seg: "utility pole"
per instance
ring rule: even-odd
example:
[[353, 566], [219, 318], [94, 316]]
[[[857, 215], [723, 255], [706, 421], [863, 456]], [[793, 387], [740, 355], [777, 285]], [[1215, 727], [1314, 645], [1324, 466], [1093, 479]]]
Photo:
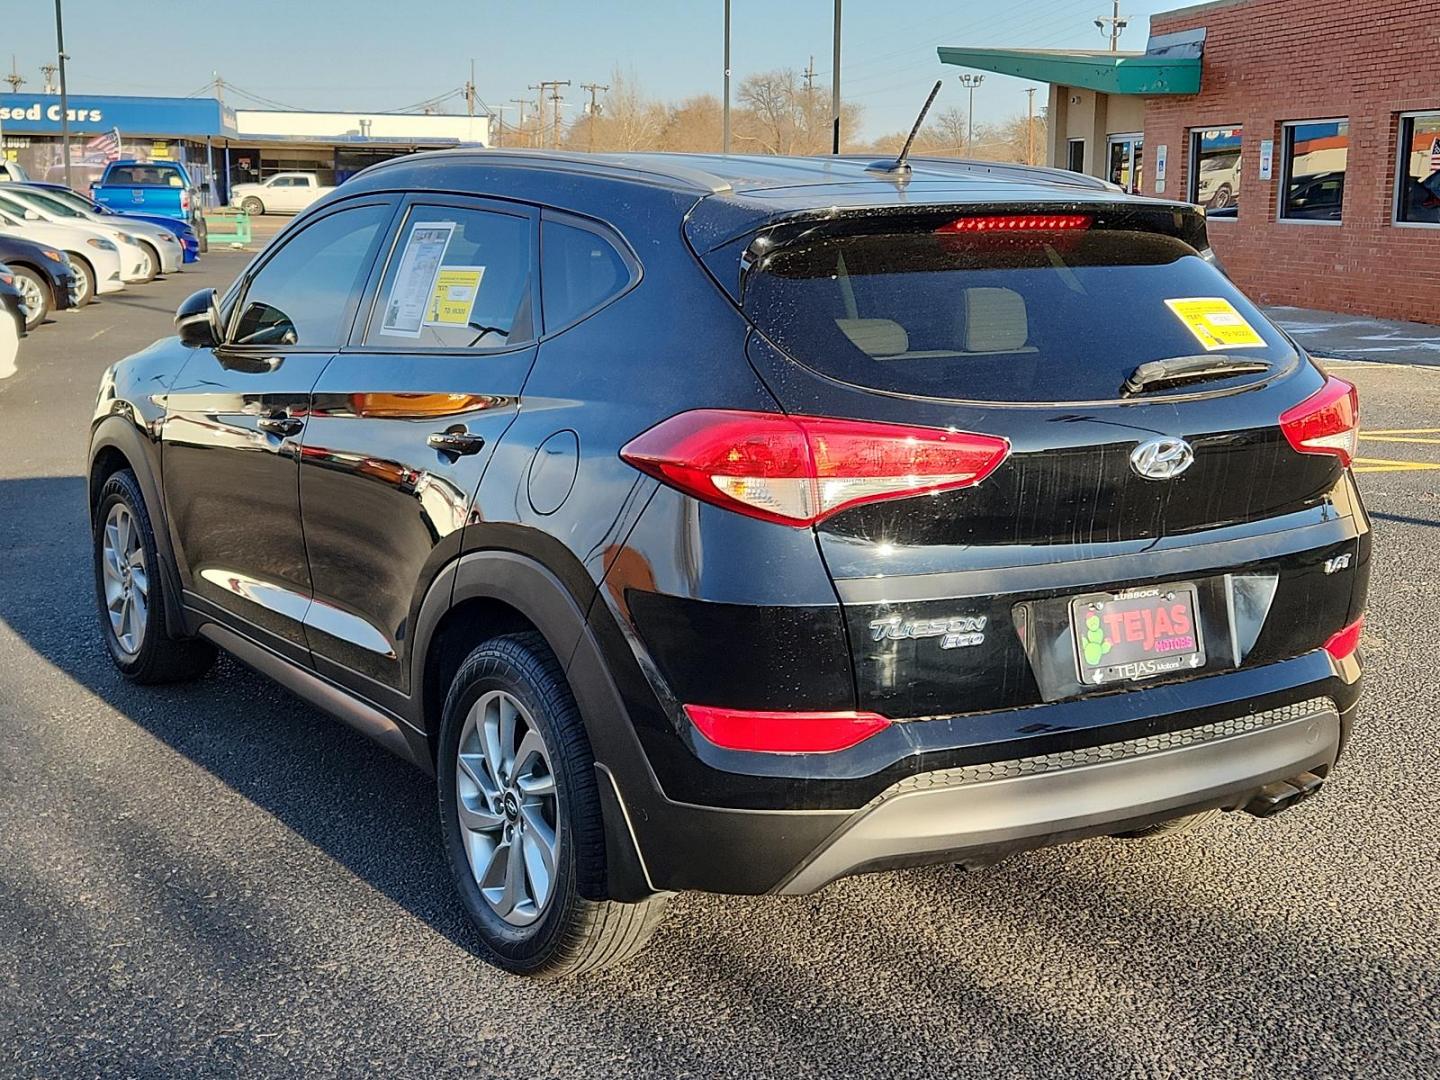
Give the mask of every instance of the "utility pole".
[[1027, 140], [1026, 165], [1034, 165], [1034, 98], [1037, 88], [1032, 87], [1027, 89]]
[[62, 146], [65, 187], [72, 188], [72, 172], [68, 114], [68, 100], [65, 63], [67, 58], [63, 43], [62, 0], [55, 0], [57, 43], [57, 53], [59, 76]]
[[16, 58], [12, 53], [12, 72], [3, 79], [10, 85], [12, 93], [18, 92], [19, 88], [27, 81], [19, 75], [16, 66]]
[[587, 124], [587, 151], [594, 152], [594, 126], [601, 110], [597, 100], [597, 92], [608, 92], [610, 86], [592, 83], [590, 84], [581, 84], [580, 88], [590, 94], [590, 103]]
[[44, 80], [43, 94], [50, 95], [55, 92], [55, 77], [58, 70], [56, 64], [45, 64], [40, 67]]
[[523, 135], [526, 109], [528, 103], [528, 99], [509, 99], [509, 103], [513, 104], [517, 106], [517, 123], [515, 129], [518, 135]]
[[1112, 15], [1097, 17], [1094, 21], [1095, 25], [1104, 33], [1109, 24], [1109, 51], [1113, 53], [1118, 51], [1118, 42], [1121, 34], [1128, 24], [1129, 18], [1120, 16], [1120, 0], [1113, 0]]
[[804, 88], [808, 97], [814, 89], [814, 82], [816, 77], [816, 73], [814, 65], [814, 57], [812, 53], [809, 59], [809, 63], [803, 74], [805, 84]]
[[841, 58], [842, 0], [834, 0], [832, 80], [832, 109], [833, 125], [832, 154], [839, 155], [841, 145]]
[[473, 58], [470, 61], [470, 80], [465, 84], [464, 95], [467, 106], [467, 115], [471, 117], [475, 115], [476, 88], [475, 85], [475, 62]]
[[967, 73], [958, 76], [960, 82], [969, 92], [969, 102], [967, 116], [967, 129], [966, 152], [967, 158], [973, 156], [974, 111], [974, 92], [983, 83], [985, 76]]
[[[553, 105], [553, 133], [552, 138], [555, 146], [558, 147], [559, 137], [560, 104], [563, 99], [558, 92], [560, 87], [569, 87], [572, 83], [568, 80], [543, 80], [537, 85], [528, 86], [529, 89], [538, 90], [540, 94], [540, 106], [542, 110], [546, 89], [550, 90], [550, 99]], [[542, 148], [544, 144], [542, 136], [541, 143]]]
[[218, 72], [212, 72], [212, 86], [217, 100], [223, 108], [224, 102], [224, 93], [225, 83], [223, 77], [219, 76]]
[[729, 155], [731, 148], [731, 0], [724, 0], [723, 64], [724, 72], [722, 153]]

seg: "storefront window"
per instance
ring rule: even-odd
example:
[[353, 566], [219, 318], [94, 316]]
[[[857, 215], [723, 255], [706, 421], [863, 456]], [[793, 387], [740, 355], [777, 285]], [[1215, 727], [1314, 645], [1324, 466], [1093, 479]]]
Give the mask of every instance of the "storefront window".
[[1067, 169], [1074, 172], [1084, 173], [1084, 161], [1085, 141], [1081, 139], [1069, 139], [1067, 145]]
[[1233, 217], [1237, 216], [1240, 191], [1242, 139], [1243, 129], [1239, 126], [1196, 130], [1191, 133], [1191, 155], [1189, 200], [1204, 207], [1209, 217]]
[[1400, 130], [1399, 193], [1395, 220], [1403, 223], [1422, 224], [1440, 224], [1440, 111], [1401, 117]]
[[1139, 134], [1110, 135], [1108, 140], [1109, 162], [1108, 179], [1121, 187], [1128, 193], [1140, 192], [1143, 180], [1143, 136]]
[[1347, 120], [1329, 120], [1287, 124], [1284, 130], [1284, 181], [1280, 218], [1312, 222], [1341, 222], [1349, 138]]

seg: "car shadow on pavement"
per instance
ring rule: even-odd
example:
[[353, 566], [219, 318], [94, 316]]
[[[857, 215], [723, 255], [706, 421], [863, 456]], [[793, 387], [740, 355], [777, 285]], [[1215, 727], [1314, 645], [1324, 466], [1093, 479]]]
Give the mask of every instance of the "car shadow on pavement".
[[476, 938], [452, 889], [435, 823], [435, 787], [423, 773], [224, 654], [205, 677], [191, 684], [135, 687], [114, 670], [100, 635], [93, 590], [84, 482], [74, 476], [0, 481], [0, 542], [10, 554], [0, 593], [0, 618], [36, 653], [130, 720], [266, 811], [462, 948], [475, 952]]

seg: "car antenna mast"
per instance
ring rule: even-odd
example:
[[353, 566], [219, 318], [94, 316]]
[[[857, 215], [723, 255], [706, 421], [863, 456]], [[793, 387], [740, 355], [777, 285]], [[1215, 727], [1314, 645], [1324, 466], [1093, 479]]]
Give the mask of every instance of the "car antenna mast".
[[905, 182], [909, 179], [912, 169], [907, 160], [913, 143], [942, 85], [942, 80], [937, 80], [920, 111], [914, 124], [897, 158], [893, 161], [878, 161], [869, 166], [866, 171], [882, 172], [893, 176], [897, 181]]

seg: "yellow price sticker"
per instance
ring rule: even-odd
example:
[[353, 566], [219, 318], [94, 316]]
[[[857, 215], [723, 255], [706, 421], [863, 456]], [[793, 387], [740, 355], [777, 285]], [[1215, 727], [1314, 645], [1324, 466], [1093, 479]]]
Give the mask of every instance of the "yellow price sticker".
[[439, 269], [425, 325], [456, 326], [468, 326], [485, 268], [478, 266], [444, 266]]
[[1267, 343], [1229, 301], [1223, 298], [1187, 298], [1183, 299], [1167, 299], [1165, 303], [1207, 351], [1231, 348], [1262, 347]]

